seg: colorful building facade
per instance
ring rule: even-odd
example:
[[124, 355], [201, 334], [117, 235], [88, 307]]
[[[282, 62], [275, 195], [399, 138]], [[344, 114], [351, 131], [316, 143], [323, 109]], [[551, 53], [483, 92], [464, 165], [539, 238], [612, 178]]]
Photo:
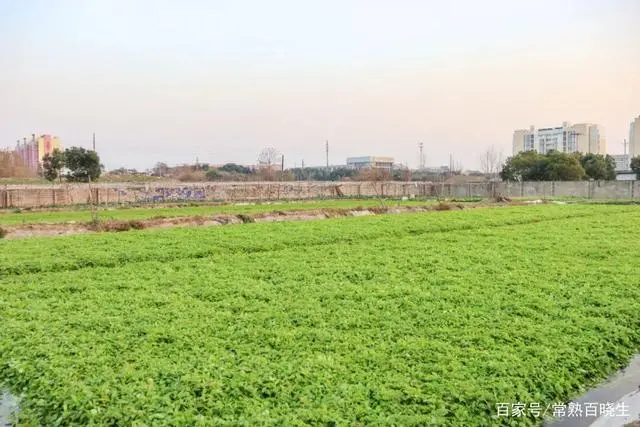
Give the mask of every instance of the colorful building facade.
[[27, 142], [27, 138], [23, 138], [23, 141], [18, 140], [15, 151], [17, 153], [24, 165], [31, 169], [36, 170], [39, 168], [45, 155], [50, 154], [56, 149], [62, 151], [62, 146], [59, 137], [48, 134], [44, 134], [36, 137], [36, 134], [32, 134], [31, 139]]

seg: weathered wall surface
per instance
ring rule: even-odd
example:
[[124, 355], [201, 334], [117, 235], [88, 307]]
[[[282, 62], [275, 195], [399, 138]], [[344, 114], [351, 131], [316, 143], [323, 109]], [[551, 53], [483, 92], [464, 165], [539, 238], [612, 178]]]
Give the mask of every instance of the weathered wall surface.
[[640, 199], [640, 181], [627, 181], [527, 182], [510, 182], [455, 184], [412, 182], [387, 182], [383, 183], [365, 182], [246, 182], [175, 184], [95, 184], [91, 186], [84, 184], [70, 184], [47, 186], [0, 186], [0, 208], [22, 208], [57, 205], [68, 205], [93, 203], [104, 204], [152, 203], [187, 201], [256, 201], [310, 199], [319, 198], [384, 196], [389, 197], [415, 196], [468, 197], [493, 197], [498, 194], [510, 197], [556, 197], [565, 196], [599, 199]]
[[86, 204], [91, 202], [101, 204], [149, 203], [188, 201], [242, 201], [287, 200], [343, 197], [370, 197], [374, 196], [399, 197], [407, 195], [426, 196], [431, 195], [431, 183], [387, 182], [383, 183], [363, 182], [308, 182], [277, 182], [170, 184], [136, 185], [126, 184], [95, 184], [91, 186], [83, 184], [44, 186], [6, 186], [0, 189], [0, 208], [21, 208], [56, 205]]

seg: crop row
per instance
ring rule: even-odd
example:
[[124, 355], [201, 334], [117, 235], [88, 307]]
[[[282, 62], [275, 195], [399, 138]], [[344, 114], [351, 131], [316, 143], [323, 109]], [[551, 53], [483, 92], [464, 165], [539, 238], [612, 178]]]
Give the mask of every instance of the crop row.
[[152, 260], [165, 261], [193, 258], [206, 258], [227, 253], [267, 251], [292, 247], [297, 248], [335, 243], [351, 244], [355, 242], [412, 235], [428, 235], [441, 232], [542, 222], [575, 217], [623, 214], [635, 212], [631, 206], [530, 206], [522, 207], [450, 212], [420, 213], [395, 216], [380, 216], [364, 218], [343, 218], [318, 222], [267, 224], [248, 224], [240, 226], [145, 230], [117, 234], [83, 235], [60, 238], [36, 239], [0, 242], [3, 248], [0, 254], [0, 277], [9, 275], [55, 271], [72, 270], [100, 266], [114, 267], [128, 263]]
[[[354, 238], [346, 245], [340, 239], [312, 245], [274, 245], [258, 251], [224, 251], [213, 257], [165, 262], [156, 260], [118, 266], [6, 277], [1, 284], [0, 378], [14, 391], [23, 392], [22, 421], [28, 424], [195, 425], [299, 425], [306, 424], [493, 425], [507, 419], [496, 419], [496, 402], [554, 402], [566, 400], [621, 366], [640, 344], [640, 272], [634, 255], [640, 251], [640, 230], [625, 226], [638, 217], [634, 210], [592, 208], [596, 215], [572, 216], [562, 209], [548, 207], [515, 212], [513, 226], [495, 227], [508, 222], [503, 210], [365, 218], [361, 229], [354, 220], [324, 221], [307, 230], [307, 224], [267, 225], [256, 229], [287, 231], [294, 241], [338, 229]], [[458, 225], [449, 232], [423, 236], [423, 222], [443, 219]], [[403, 233], [372, 239], [363, 238], [371, 227], [398, 228]], [[219, 229], [218, 244], [229, 248], [240, 235]], [[464, 229], [466, 215], [473, 215], [474, 229]], [[520, 424], [539, 424], [539, 420], [528, 418]]]

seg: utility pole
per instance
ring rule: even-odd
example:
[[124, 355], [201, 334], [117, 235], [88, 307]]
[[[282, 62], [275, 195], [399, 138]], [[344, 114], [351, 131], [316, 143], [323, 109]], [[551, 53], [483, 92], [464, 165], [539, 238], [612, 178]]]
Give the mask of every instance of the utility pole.
[[329, 148], [328, 139], [325, 144], [326, 158], [326, 166], [327, 172], [329, 169]]
[[92, 143], [93, 150], [95, 153], [96, 149], [95, 136], [95, 131], [93, 134]]
[[284, 172], [284, 155], [282, 155], [281, 158], [281, 172]]
[[304, 159], [302, 159], [302, 167], [301, 165], [302, 169], [304, 169], [305, 165], [304, 163]]
[[624, 155], [627, 155], [627, 147], [628, 143], [626, 139], [625, 138], [623, 143], [624, 149]]
[[420, 156], [419, 161], [419, 169], [422, 170], [424, 169], [424, 163], [423, 148], [424, 144], [421, 142], [419, 144], [418, 143]]

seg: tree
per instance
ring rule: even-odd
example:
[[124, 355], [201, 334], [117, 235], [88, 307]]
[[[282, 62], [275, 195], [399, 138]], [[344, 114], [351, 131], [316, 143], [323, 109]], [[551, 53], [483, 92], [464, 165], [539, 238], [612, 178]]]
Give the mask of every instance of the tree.
[[358, 179], [362, 181], [367, 181], [371, 183], [376, 196], [379, 200], [382, 208], [384, 208], [384, 182], [392, 179], [392, 174], [390, 170], [382, 168], [369, 168], [360, 170], [358, 175]]
[[605, 157], [606, 164], [606, 169], [605, 180], [616, 180], [617, 175], [616, 174], [616, 162], [613, 156], [612, 156], [608, 154]]
[[576, 156], [569, 155], [568, 154], [553, 150], [546, 154], [546, 168], [544, 176], [544, 180], [551, 181], [572, 181], [584, 179], [586, 175], [585, 171]]
[[630, 165], [631, 169], [636, 175], [636, 179], [640, 180], [640, 156], [636, 156], [631, 159], [631, 161]]
[[259, 155], [258, 160], [258, 165], [261, 177], [264, 180], [273, 180], [276, 174], [278, 161], [280, 160], [280, 153], [276, 149], [271, 147], [267, 147], [262, 150]]
[[98, 180], [102, 171], [102, 168], [98, 154], [95, 151], [87, 150], [81, 147], [69, 147], [64, 153], [65, 166], [69, 171], [66, 178], [70, 181], [85, 182]]
[[407, 167], [404, 167], [396, 169], [393, 170], [391, 175], [391, 179], [395, 181], [403, 181], [407, 182], [411, 181], [412, 174], [410, 169]]
[[205, 177], [207, 181], [215, 181], [220, 180], [223, 176], [217, 169], [211, 168], [206, 172]]
[[7, 177], [26, 177], [35, 176], [35, 171], [26, 164], [26, 163], [16, 151], [8, 150], [0, 150], [0, 178]]
[[528, 151], [526, 152], [521, 152], [507, 159], [500, 173], [501, 180], [510, 181], [524, 181], [531, 180], [536, 181], [545, 180], [546, 160], [544, 156], [540, 155], [535, 151]]
[[[354, 178], [358, 175], [358, 171], [354, 169], [342, 167], [340, 168], [335, 168], [328, 173], [328, 178], [323, 178], [332, 181], [338, 181], [342, 180], [346, 178], [350, 179]], [[319, 173], [320, 177], [326, 177], [327, 172], [325, 168], [320, 168]]]
[[481, 170], [484, 174], [494, 178], [499, 174], [504, 160], [503, 151], [499, 149], [493, 145], [491, 145], [481, 154], [480, 158]]
[[51, 182], [61, 178], [61, 172], [65, 165], [65, 157], [63, 152], [56, 148], [50, 153], [45, 154], [42, 161], [43, 175], [45, 179]]
[[193, 166], [193, 170], [196, 171], [207, 171], [210, 169], [210, 165], [207, 163], [197, 163]]
[[555, 181], [582, 180], [586, 175], [585, 171], [580, 162], [580, 155], [564, 153], [552, 150], [544, 155], [539, 154], [535, 151], [521, 152], [514, 156], [508, 158], [503, 167], [500, 176], [503, 180], [516, 181]]
[[152, 175], [156, 176], [163, 177], [168, 174], [170, 168], [169, 167], [166, 163], [162, 162], [157, 162], [153, 169], [152, 170]]
[[223, 172], [236, 173], [247, 175], [251, 173], [251, 169], [245, 166], [240, 165], [233, 163], [227, 163], [225, 164], [218, 169]]
[[596, 154], [588, 153], [589, 154], [579, 156], [581, 165], [582, 165], [588, 178], [596, 180], [615, 180], [616, 176], [615, 169], [615, 160], [609, 155], [605, 156], [600, 154]]

